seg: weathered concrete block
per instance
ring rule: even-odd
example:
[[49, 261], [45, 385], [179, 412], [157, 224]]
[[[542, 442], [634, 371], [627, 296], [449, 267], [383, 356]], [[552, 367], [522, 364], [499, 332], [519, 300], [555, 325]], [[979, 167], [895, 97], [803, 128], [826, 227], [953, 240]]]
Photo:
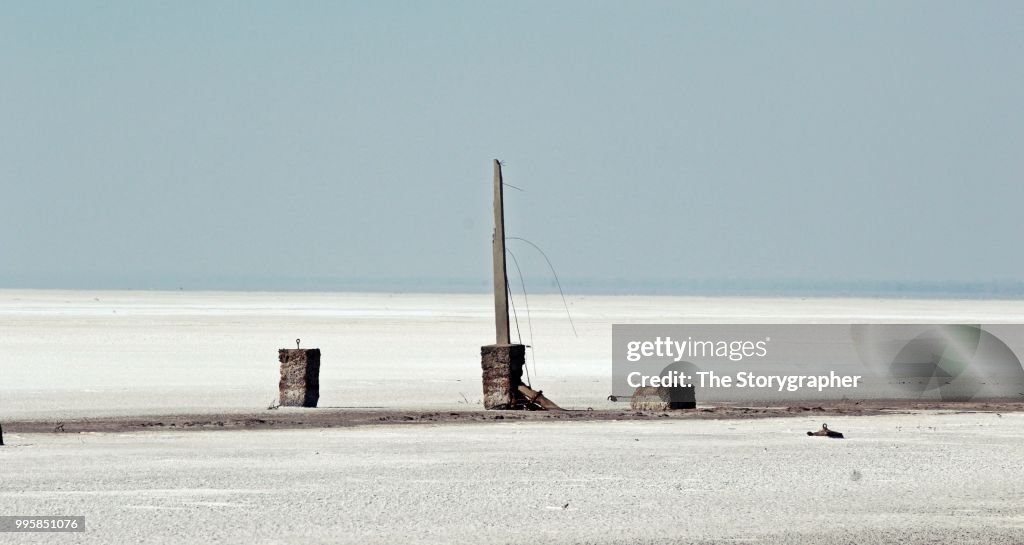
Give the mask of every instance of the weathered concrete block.
[[483, 403], [485, 409], [510, 409], [514, 403], [518, 388], [522, 383], [522, 374], [525, 361], [525, 345], [519, 344], [487, 345], [481, 347], [483, 383]]
[[695, 389], [692, 385], [688, 387], [640, 387], [635, 390], [630, 404], [632, 410], [657, 411], [684, 409], [696, 409]]
[[281, 378], [279, 384], [279, 402], [281, 406], [317, 407], [319, 396], [320, 349], [279, 349], [279, 357]]

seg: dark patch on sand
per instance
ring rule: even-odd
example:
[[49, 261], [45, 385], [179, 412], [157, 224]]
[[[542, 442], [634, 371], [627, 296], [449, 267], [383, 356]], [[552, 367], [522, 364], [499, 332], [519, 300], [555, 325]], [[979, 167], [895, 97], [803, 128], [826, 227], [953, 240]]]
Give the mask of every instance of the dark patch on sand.
[[[716, 419], [746, 419], [803, 416], [864, 416], [921, 411], [984, 412], [997, 413], [1024, 412], [1024, 402], [945, 402], [865, 401], [859, 402], [824, 403], [820, 402], [768, 407], [721, 405], [702, 406], [692, 410], [660, 411], [607, 410], [527, 411], [426, 411], [387, 409], [331, 408], [276, 410], [260, 410], [249, 413], [189, 414], [185, 413], [154, 416], [127, 416], [62, 419], [62, 431], [68, 433], [97, 432], [120, 432], [166, 430], [223, 430], [337, 428], [367, 426], [413, 425], [445, 425], [488, 422], [497, 424], [511, 422], [579, 421], [584, 422], [617, 421]], [[53, 433], [55, 424], [52, 420], [7, 420], [3, 424], [7, 433]]]

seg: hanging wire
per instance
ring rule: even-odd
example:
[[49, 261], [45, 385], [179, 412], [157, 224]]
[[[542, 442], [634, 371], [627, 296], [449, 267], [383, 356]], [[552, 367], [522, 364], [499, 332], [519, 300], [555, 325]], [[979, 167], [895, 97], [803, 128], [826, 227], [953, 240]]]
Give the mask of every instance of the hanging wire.
[[506, 287], [513, 314], [514, 322], [516, 326], [517, 339], [518, 343], [522, 344], [522, 340], [520, 331], [516, 309], [514, 301], [511, 296], [512, 292], [508, 286], [507, 279], [506, 280]]
[[[511, 305], [515, 325], [519, 344], [524, 344], [522, 338], [519, 326], [517, 312], [511, 290], [508, 285], [507, 274], [506, 275], [506, 287], [508, 299]], [[528, 366], [524, 365], [527, 377], [526, 386], [531, 387], [532, 385], [530, 378]]]
[[524, 238], [518, 237], [506, 237], [506, 240], [518, 240], [527, 243], [538, 251], [546, 261], [553, 275], [571, 326], [575, 337], [578, 338], [578, 334], [571, 316], [559, 278], [552, 263], [544, 251], [538, 246], [532, 242]]
[[518, 274], [523, 292], [524, 296], [524, 301], [526, 312], [526, 316], [528, 324], [528, 329], [530, 337], [528, 345], [532, 353], [534, 369], [534, 375], [537, 375], [536, 366], [536, 360], [534, 342], [534, 334], [532, 326], [531, 312], [528, 301], [528, 295], [526, 290], [524, 277], [517, 259], [514, 253], [506, 247], [506, 251], [512, 259]]

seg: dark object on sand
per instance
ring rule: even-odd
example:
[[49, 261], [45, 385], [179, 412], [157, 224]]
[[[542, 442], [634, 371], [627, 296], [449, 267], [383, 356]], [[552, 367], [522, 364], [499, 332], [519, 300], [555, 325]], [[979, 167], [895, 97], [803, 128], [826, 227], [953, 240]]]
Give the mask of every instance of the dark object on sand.
[[3, 434], [2, 425], [0, 425], [0, 446], [2, 446], [4, 445], [3, 438]]
[[279, 406], [316, 407], [319, 397], [319, 374], [321, 353], [319, 349], [279, 349], [280, 370], [279, 395]]
[[676, 387], [637, 387], [630, 401], [631, 410], [646, 411], [662, 411], [688, 409], [696, 409], [695, 388], [691, 386], [680, 386]]
[[820, 436], [832, 438], [844, 438], [844, 435], [842, 433], [831, 430], [828, 429], [827, 424], [823, 423], [821, 429], [817, 431], [813, 432], [806, 432], [808, 436]]

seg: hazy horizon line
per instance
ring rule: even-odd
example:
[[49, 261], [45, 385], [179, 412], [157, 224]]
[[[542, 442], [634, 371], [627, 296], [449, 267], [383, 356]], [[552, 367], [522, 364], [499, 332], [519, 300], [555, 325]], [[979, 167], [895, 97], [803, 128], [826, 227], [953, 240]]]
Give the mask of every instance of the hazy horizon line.
[[[975, 281], [845, 280], [752, 279], [656, 280], [635, 280], [617, 279], [603, 280], [570, 278], [562, 281], [562, 289], [567, 296], [576, 295], [754, 297], [861, 297], [944, 299], [1024, 299], [1024, 281], [1007, 280]], [[472, 294], [491, 293], [490, 279], [451, 278], [447, 279], [383, 278], [327, 279], [209, 277], [200, 279], [133, 281], [122, 279], [93, 279], [71, 282], [22, 279], [0, 280], [0, 290], [83, 291], [157, 291], [288, 292]], [[559, 286], [552, 280], [542, 282], [526, 279], [526, 294], [559, 294]], [[523, 285], [513, 277], [509, 282], [514, 295], [523, 293]]]

